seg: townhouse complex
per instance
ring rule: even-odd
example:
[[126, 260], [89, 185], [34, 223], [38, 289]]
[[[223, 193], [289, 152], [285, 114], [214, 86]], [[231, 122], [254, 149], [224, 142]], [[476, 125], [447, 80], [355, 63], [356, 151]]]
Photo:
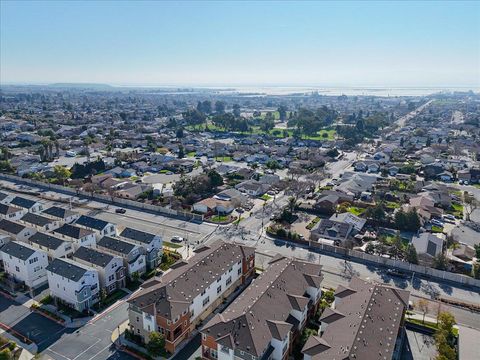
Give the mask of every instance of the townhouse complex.
[[194, 256], [187, 261], [182, 261], [158, 280], [154, 280], [136, 296], [129, 300], [129, 324], [131, 331], [140, 336], [144, 342], [148, 342], [150, 332], [156, 331], [164, 335], [166, 343], [166, 350], [173, 353], [180, 343], [189, 337], [197, 324], [211, 314], [227, 296], [249, 281], [254, 273], [255, 264], [253, 248], [235, 245], [221, 242], [217, 242], [211, 246], [199, 248]]

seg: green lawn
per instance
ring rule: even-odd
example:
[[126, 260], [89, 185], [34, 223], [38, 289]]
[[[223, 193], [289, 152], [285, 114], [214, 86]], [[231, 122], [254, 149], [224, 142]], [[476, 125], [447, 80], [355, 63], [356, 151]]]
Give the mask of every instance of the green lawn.
[[451, 214], [458, 218], [463, 218], [463, 205], [458, 203], [452, 203], [451, 207], [448, 211], [447, 209], [447, 213]]
[[443, 228], [435, 225], [432, 225], [431, 231], [434, 233], [441, 233], [443, 232]]
[[363, 214], [366, 210], [366, 209], [358, 207], [352, 206], [350, 206], [347, 211], [357, 216], [359, 216]]
[[218, 156], [220, 157], [215, 157], [215, 160], [218, 161], [218, 160], [222, 162], [230, 162], [232, 161], [232, 157], [228, 156]]
[[473, 184], [473, 186], [480, 189], [480, 184]]
[[209, 220], [213, 222], [225, 222], [229, 220], [229, 216], [225, 215], [214, 215], [216, 216], [212, 216]]
[[260, 198], [265, 201], [267, 201], [271, 199], [272, 197], [267, 194], [265, 194], [260, 197]]
[[311, 230], [321, 219], [319, 217], [315, 217], [306, 227], [306, 229]]
[[189, 152], [185, 155], [188, 157], [193, 157], [197, 154], [196, 153], [195, 151], [190, 151], [192, 152]]
[[163, 244], [165, 247], [173, 248], [174, 249], [181, 248], [182, 246], [182, 245], [166, 241], [164, 241]]
[[400, 208], [400, 204], [395, 202], [386, 202], [386, 207], [389, 209], [395, 209]]

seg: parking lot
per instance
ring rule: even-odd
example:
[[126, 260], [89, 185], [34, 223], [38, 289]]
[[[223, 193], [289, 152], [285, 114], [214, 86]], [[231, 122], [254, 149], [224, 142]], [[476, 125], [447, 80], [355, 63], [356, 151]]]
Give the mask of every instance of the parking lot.
[[71, 329], [67, 329], [55, 322], [35, 312], [31, 312], [29, 308], [19, 304], [1, 295], [0, 296], [0, 304], [1, 322], [12, 329], [16, 333], [28, 338], [36, 344], [39, 352], [47, 348], [54, 343], [66, 332], [71, 331]]

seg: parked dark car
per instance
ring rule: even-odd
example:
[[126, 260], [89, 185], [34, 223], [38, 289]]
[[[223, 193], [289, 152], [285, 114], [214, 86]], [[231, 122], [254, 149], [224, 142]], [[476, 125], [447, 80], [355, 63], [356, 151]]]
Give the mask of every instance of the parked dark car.
[[395, 269], [387, 269], [387, 274], [391, 276], [406, 279], [410, 277], [410, 275], [409, 274], [403, 271]]
[[114, 211], [117, 213], [123, 214], [127, 212], [126, 211], [124, 208], [118, 208]]

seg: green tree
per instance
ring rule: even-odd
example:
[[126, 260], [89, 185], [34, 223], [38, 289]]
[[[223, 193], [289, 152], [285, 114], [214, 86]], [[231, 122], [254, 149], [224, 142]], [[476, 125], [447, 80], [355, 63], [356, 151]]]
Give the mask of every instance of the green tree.
[[241, 110], [240, 105], [236, 104], [234, 104], [233, 107], [233, 115], [236, 117], [240, 117], [241, 113]]
[[13, 357], [10, 350], [7, 348], [6, 348], [0, 351], [0, 360], [9, 360], [13, 359]]
[[457, 356], [455, 348], [455, 337], [454, 333], [453, 328], [456, 322], [454, 317], [451, 313], [447, 312], [441, 312], [438, 317], [438, 324], [436, 332], [434, 336], [437, 349], [437, 355], [436, 359], [456, 360]]
[[207, 175], [208, 175], [212, 187], [217, 187], [223, 185], [223, 179], [221, 175], [215, 170], [213, 170], [213, 169], [209, 171]]
[[280, 105], [277, 110], [278, 111], [280, 120], [282, 121], [286, 120], [287, 116], [287, 107], [284, 105]]
[[163, 336], [159, 333], [154, 331], [149, 334], [149, 340], [147, 344], [146, 343], [146, 348], [149, 354], [154, 357], [160, 356], [165, 350], [165, 340]]
[[185, 157], [184, 147], [183, 146], [179, 146], [178, 153], [178, 158], [181, 159]]
[[72, 172], [67, 168], [63, 166], [59, 165], [55, 165], [54, 168], [54, 174], [58, 181], [62, 183], [62, 185], [65, 185], [65, 181], [71, 177], [72, 176]]
[[418, 264], [418, 257], [417, 252], [415, 248], [412, 244], [409, 244], [407, 247], [405, 254], [405, 259], [410, 263], [414, 264]]
[[223, 114], [225, 111], [225, 103], [222, 101], [216, 101], [215, 104], [215, 112], [217, 112], [219, 114]]
[[446, 255], [442, 253], [438, 254], [433, 260], [433, 265], [432, 265], [435, 269], [442, 270], [447, 270], [448, 268], [449, 263], [448, 259]]

